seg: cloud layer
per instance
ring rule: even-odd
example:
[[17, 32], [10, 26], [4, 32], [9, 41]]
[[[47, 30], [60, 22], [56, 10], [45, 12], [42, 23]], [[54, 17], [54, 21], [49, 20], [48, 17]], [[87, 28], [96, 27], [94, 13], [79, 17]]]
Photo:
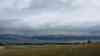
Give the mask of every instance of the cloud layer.
[[[95, 27], [99, 27], [98, 28], [97, 32], [99, 30], [100, 32], [99, 28], [100, 14], [100, 3], [99, 5], [100, 1], [98, 0], [8, 0], [10, 1], [6, 0], [0, 0], [0, 31], [1, 35], [3, 33], [25, 33], [42, 32], [43, 31], [48, 32], [49, 31], [53, 32], [51, 31], [55, 32], [57, 31], [61, 32], [59, 31], [70, 32], [68, 31], [75, 32], [79, 32], [84, 31], [88, 32], [94, 30], [95, 32]], [[88, 29], [93, 29], [91, 30]]]

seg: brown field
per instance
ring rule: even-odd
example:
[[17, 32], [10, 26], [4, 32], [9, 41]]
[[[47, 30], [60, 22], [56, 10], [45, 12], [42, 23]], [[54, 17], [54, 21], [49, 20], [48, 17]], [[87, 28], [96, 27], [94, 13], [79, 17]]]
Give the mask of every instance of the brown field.
[[80, 45], [81, 48], [100, 48], [100, 45], [98, 44], [87, 44], [83, 45]]
[[100, 45], [95, 45], [89, 44], [91, 45], [55, 45], [41, 46], [26, 47], [23, 47], [19, 46], [21, 47], [17, 46], [19, 47], [13, 46], [6, 47], [2, 46], [0, 48], [0, 56], [100, 56], [100, 46], [99, 48]]

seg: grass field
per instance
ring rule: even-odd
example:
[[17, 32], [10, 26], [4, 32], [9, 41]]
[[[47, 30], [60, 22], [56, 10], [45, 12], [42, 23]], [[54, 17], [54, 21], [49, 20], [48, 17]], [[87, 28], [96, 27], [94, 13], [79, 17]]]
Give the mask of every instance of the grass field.
[[66, 45], [61, 45], [63, 46], [59, 45], [50, 45], [46, 46], [33, 46], [32, 48], [30, 47], [22, 48], [24, 47], [18, 48], [20, 47], [16, 47], [12, 48], [14, 47], [8, 48], [2, 48], [4, 47], [0, 48], [0, 56], [100, 56], [100, 48], [90, 48], [78, 47], [80, 46], [76, 47], [72, 46], [68, 45], [70, 46]]

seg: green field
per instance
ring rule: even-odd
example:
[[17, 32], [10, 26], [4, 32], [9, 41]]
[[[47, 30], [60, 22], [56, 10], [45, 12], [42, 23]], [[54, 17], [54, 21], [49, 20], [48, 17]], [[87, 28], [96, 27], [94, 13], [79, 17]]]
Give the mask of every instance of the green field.
[[8, 48], [1, 48], [0, 51], [0, 56], [100, 56], [100, 48], [84, 48], [76, 47], [72, 48], [72, 46], [69, 46], [65, 45], [67, 46], [63, 46], [57, 45], [58, 46], [54, 45], [51, 45], [47, 46], [37, 46], [22, 48], [24, 47], [16, 47], [12, 48], [14, 47]]

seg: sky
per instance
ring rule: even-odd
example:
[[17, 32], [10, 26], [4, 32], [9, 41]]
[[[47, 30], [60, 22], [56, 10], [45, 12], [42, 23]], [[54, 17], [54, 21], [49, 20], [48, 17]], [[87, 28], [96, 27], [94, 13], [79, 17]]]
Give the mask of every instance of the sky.
[[28, 34], [32, 34], [36, 32], [90, 32], [88, 33], [93, 32], [100, 32], [100, 25], [99, 27], [100, 23], [100, 1], [98, 0], [0, 0], [0, 34], [23, 34], [27, 33]]

